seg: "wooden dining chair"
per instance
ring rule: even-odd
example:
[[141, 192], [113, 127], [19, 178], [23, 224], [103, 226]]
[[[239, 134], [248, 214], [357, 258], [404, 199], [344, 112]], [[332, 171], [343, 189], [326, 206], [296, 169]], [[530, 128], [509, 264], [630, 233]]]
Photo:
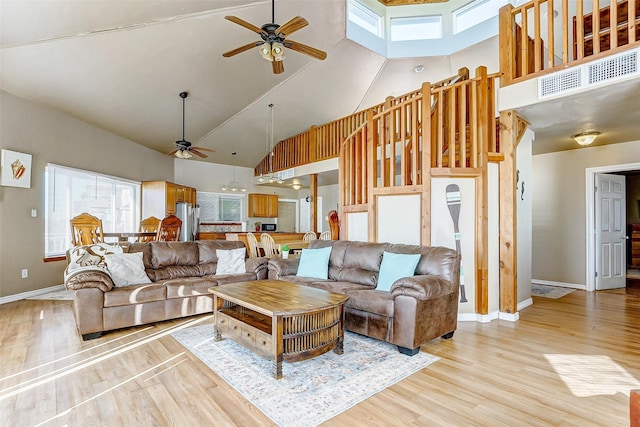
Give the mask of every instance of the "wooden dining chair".
[[92, 244], [104, 242], [102, 220], [85, 212], [70, 220], [72, 235], [72, 245], [75, 246]]
[[[140, 221], [139, 227], [139, 232], [152, 233], [157, 233], [160, 224], [161, 220], [153, 216], [152, 216]], [[137, 242], [147, 242], [155, 240], [157, 234], [154, 236], [141, 236], [137, 238]]]
[[339, 218], [338, 214], [336, 210], [331, 210], [328, 214], [328, 220], [331, 233], [331, 240], [339, 240]]
[[327, 230], [322, 232], [319, 237], [320, 240], [332, 240], [331, 231]]
[[180, 233], [182, 225], [182, 221], [177, 216], [173, 215], [169, 215], [161, 220], [156, 236], [156, 241], [179, 241], [180, 237]]
[[255, 258], [260, 257], [260, 254], [257, 242], [257, 238], [255, 236], [252, 232], [247, 232], [246, 238], [247, 238], [248, 251], [250, 259], [251, 258]]
[[305, 233], [303, 237], [303, 241], [308, 242], [312, 241], [317, 239], [317, 236], [315, 232], [313, 231], [309, 231]]
[[261, 241], [265, 256], [268, 257], [278, 256], [280, 253], [280, 245], [276, 245], [276, 244], [272, 237], [267, 233], [262, 233], [260, 237], [260, 241]]

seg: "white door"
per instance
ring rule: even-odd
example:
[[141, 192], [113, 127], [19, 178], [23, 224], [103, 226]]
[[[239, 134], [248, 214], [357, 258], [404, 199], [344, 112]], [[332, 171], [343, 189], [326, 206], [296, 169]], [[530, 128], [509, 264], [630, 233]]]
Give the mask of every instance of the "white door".
[[297, 200], [287, 200], [279, 199], [278, 204], [277, 231], [282, 232], [296, 232], [296, 226], [297, 220], [296, 216], [297, 206]]
[[626, 214], [625, 191], [625, 177], [620, 175], [604, 174], [596, 174], [595, 179], [596, 184], [595, 199], [595, 216], [596, 272], [596, 290], [621, 288], [626, 286]]
[[[311, 230], [310, 219], [310, 202], [305, 198], [300, 198], [300, 228], [299, 232], [303, 233]], [[322, 197], [318, 197], [316, 201], [317, 214], [317, 232], [319, 233], [323, 231], [322, 228], [323, 221], [322, 214]]]

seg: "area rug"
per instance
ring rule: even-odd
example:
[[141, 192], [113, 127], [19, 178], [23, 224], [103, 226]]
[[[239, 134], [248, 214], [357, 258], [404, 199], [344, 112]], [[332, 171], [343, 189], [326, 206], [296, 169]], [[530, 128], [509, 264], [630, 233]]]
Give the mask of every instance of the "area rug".
[[316, 426], [436, 361], [438, 357], [421, 352], [412, 357], [400, 354], [395, 346], [349, 332], [345, 332], [344, 355], [338, 355], [331, 351], [313, 359], [292, 363], [283, 362], [283, 377], [276, 381], [272, 375], [272, 365], [270, 361], [257, 355], [228, 339], [217, 342], [213, 341], [213, 326], [209, 324], [176, 331], [171, 335], [281, 427], [297, 427]]
[[538, 296], [548, 298], [557, 299], [567, 295], [575, 291], [575, 289], [571, 288], [552, 286], [546, 285], [532, 284], [531, 291], [532, 296]]
[[26, 298], [32, 300], [73, 300], [73, 290], [60, 289], [53, 291], [44, 293]]

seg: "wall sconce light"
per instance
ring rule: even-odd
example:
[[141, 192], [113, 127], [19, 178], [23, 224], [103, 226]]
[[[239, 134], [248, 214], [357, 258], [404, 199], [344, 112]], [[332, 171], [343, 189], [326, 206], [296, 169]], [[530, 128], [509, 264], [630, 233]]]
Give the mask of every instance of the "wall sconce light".
[[586, 132], [579, 133], [571, 136], [577, 143], [583, 146], [586, 146], [591, 144], [600, 134], [600, 132], [594, 131], [584, 131]]

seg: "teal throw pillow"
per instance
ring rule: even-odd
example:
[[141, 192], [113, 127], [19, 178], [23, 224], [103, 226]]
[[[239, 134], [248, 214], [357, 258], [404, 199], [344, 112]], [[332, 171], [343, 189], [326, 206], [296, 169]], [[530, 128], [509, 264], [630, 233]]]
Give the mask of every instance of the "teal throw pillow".
[[383, 252], [383, 257], [379, 273], [378, 283], [376, 289], [381, 290], [390, 291], [392, 284], [400, 278], [404, 277], [413, 276], [421, 255], [419, 254], [399, 254], [387, 252]]
[[296, 276], [305, 277], [323, 279], [328, 279], [329, 258], [331, 253], [331, 247], [324, 247], [326, 248], [312, 249], [303, 249], [300, 259], [298, 270]]

